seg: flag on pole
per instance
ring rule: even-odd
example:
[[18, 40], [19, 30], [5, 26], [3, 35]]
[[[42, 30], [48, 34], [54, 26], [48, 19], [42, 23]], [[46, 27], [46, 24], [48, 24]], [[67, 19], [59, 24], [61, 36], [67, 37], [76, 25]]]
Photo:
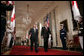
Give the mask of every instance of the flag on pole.
[[46, 19], [47, 23], [48, 28], [49, 26], [49, 19], [48, 15]]
[[15, 6], [13, 6], [13, 8], [11, 16], [11, 27], [13, 27], [14, 29], [15, 25]]
[[15, 24], [15, 8], [14, 1], [8, 1], [8, 5], [9, 4], [13, 5], [13, 9], [11, 15], [11, 26], [14, 30]]
[[72, 1], [72, 9], [74, 17], [75, 20], [78, 21], [79, 21], [79, 17], [81, 16], [78, 8], [77, 1]]

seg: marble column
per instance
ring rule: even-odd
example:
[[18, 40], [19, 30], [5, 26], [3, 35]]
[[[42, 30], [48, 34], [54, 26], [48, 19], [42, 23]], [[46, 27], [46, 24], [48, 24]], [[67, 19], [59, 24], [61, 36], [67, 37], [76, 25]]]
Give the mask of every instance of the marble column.
[[53, 47], [56, 47], [56, 34], [55, 25], [54, 14], [52, 10], [51, 15], [51, 29], [53, 42]]
[[60, 15], [59, 17], [60, 13], [58, 5], [55, 9], [55, 13], [56, 25], [57, 36], [57, 40], [58, 44], [57, 47], [62, 47], [62, 43], [60, 37]]

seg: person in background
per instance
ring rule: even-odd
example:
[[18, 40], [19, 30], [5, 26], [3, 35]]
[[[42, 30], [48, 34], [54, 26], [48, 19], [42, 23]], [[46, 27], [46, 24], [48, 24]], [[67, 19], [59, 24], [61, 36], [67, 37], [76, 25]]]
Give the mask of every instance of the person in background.
[[15, 45], [16, 35], [16, 28], [15, 26], [13, 31], [13, 28], [11, 28], [11, 32], [12, 30], [11, 34], [11, 38], [9, 46], [9, 48], [12, 48], [13, 45]]
[[26, 44], [28, 47], [29, 43], [29, 39], [28, 36], [29, 38], [28, 33], [27, 31], [26, 38]]
[[7, 46], [9, 49], [12, 45], [12, 43], [10, 42], [12, 42], [14, 29], [11, 27], [10, 21], [7, 21], [7, 31], [6, 29], [7, 35]]
[[81, 16], [79, 22], [78, 20], [79, 26], [79, 33], [78, 31], [79, 41], [82, 49], [83, 51], [83, 18]]
[[1, 1], [0, 8], [1, 6], [0, 10], [1, 16], [1, 30], [0, 37], [1, 35], [0, 40], [1, 45], [2, 43], [2, 39], [3, 41], [4, 34], [6, 30], [6, 11], [11, 11], [13, 9], [13, 5], [9, 4], [8, 6], [7, 1]]
[[60, 27], [60, 36], [62, 44], [64, 50], [66, 50], [66, 35], [67, 35], [66, 31], [64, 27], [64, 24], [61, 24]]
[[42, 27], [41, 34], [41, 35], [44, 40], [44, 49], [46, 53], [48, 50], [48, 41], [49, 35], [51, 35], [50, 29], [51, 28], [47, 27], [47, 21], [44, 22], [44, 27]]
[[29, 33], [30, 37], [29, 37], [31, 41], [31, 45], [30, 46], [32, 52], [33, 50], [33, 45], [35, 42], [35, 51], [37, 54], [38, 50], [38, 34], [37, 23], [35, 23], [33, 27], [33, 28], [30, 29]]
[[26, 45], [26, 37], [24, 36], [21, 40], [22, 42], [21, 43], [22, 45]]

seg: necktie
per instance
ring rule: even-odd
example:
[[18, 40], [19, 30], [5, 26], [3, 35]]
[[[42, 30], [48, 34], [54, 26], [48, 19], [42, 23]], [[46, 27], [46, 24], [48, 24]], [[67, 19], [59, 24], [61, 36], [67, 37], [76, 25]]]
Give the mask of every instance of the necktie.
[[48, 27], [46, 27], [46, 30], [48, 30]]

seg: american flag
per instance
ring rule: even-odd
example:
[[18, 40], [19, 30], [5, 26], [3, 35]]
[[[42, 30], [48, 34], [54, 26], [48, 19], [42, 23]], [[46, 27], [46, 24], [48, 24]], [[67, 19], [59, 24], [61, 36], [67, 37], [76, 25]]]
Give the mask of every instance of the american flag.
[[47, 23], [48, 28], [49, 26], [49, 19], [48, 15], [46, 19]]

